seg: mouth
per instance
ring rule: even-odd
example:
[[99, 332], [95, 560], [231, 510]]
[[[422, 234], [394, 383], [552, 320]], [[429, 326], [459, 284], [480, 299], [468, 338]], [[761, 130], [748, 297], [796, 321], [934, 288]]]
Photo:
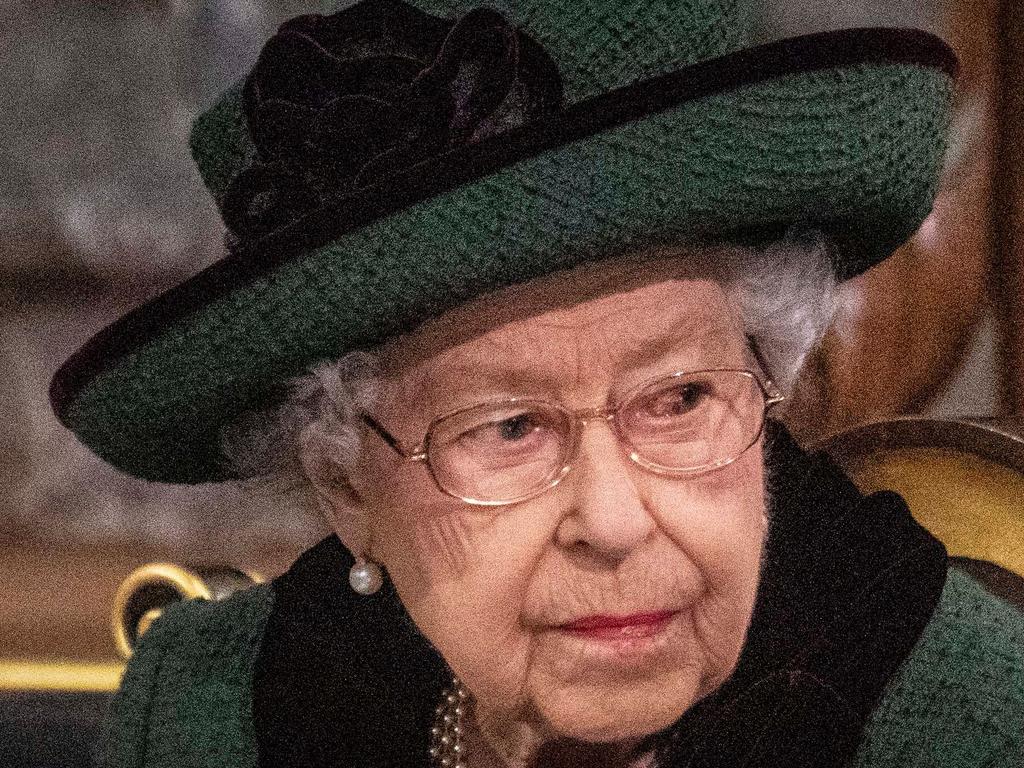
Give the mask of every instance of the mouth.
[[640, 638], [651, 637], [662, 632], [673, 618], [677, 615], [679, 611], [658, 611], [623, 615], [596, 615], [584, 617], [558, 626], [559, 630], [574, 636], [593, 639], [619, 640], [629, 638]]

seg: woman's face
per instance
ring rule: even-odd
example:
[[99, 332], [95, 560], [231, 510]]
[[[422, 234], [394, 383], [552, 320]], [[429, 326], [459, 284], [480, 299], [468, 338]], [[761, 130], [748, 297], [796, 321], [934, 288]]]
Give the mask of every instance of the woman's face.
[[[350, 480], [367, 528], [338, 531], [345, 541], [369, 540], [369, 554], [386, 567], [410, 615], [475, 697], [476, 717], [494, 728], [530, 728], [541, 740], [564, 737], [591, 742], [618, 742], [660, 731], [724, 681], [736, 663], [752, 613], [766, 524], [761, 441], [724, 469], [685, 479], [654, 474], [630, 460], [608, 422], [599, 419], [586, 423], [569, 473], [560, 483], [532, 499], [502, 507], [474, 506], [440, 492], [423, 463], [404, 461], [368, 430], [361, 460]], [[407, 447], [420, 443], [432, 419], [460, 407], [511, 396], [541, 397], [575, 410], [604, 406], [648, 379], [681, 370], [752, 367], [734, 313], [716, 282], [672, 278], [672, 264], [663, 261], [638, 270], [612, 266], [590, 271], [612, 291], [583, 297], [575, 305], [516, 317], [516, 307], [530, 305], [532, 291], [571, 297], [580, 277], [568, 274], [466, 305], [393, 344], [385, 353], [386, 380], [383, 397], [372, 415]], [[507, 317], [475, 336], [463, 331], [482, 312]], [[614, 617], [627, 623], [622, 628], [565, 625], [594, 617]]]

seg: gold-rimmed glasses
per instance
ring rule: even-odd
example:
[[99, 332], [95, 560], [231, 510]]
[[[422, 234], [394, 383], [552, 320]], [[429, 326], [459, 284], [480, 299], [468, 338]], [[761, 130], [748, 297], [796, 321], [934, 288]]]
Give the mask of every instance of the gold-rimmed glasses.
[[497, 506], [525, 501], [557, 485], [570, 472], [584, 427], [589, 421], [606, 420], [631, 460], [655, 474], [684, 478], [719, 469], [733, 462], [755, 443], [762, 433], [766, 410], [784, 399], [770, 381], [764, 382], [748, 369], [720, 369], [674, 372], [640, 384], [617, 403], [598, 408], [571, 410], [556, 402], [526, 397], [492, 401], [463, 407], [433, 419], [419, 445], [409, 450], [371, 416], [361, 413], [362, 420], [405, 460], [425, 463], [439, 490], [468, 504]]

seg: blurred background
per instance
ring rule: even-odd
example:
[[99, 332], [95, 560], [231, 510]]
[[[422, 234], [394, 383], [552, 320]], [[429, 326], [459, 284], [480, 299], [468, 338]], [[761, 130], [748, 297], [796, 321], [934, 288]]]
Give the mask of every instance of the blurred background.
[[[126, 310], [185, 278], [222, 255], [223, 232], [188, 156], [187, 135], [192, 118], [246, 71], [279, 22], [298, 13], [322, 10], [314, 0], [6, 0], [0, 7], [2, 44], [0, 138], [0, 424], [0, 659], [111, 661], [116, 659], [108, 619], [116, 586], [134, 566], [157, 559], [201, 565], [232, 564], [273, 576], [324, 533], [318, 520], [300, 510], [246, 500], [231, 486], [180, 488], [136, 481], [104, 466], [56, 423], [46, 400], [48, 381], [59, 364], [91, 335]], [[807, 444], [857, 424], [909, 413], [949, 417], [1024, 413], [1024, 321], [1021, 183], [1019, 147], [1024, 126], [1019, 82], [1024, 72], [1024, 6], [1014, 0], [762, 0], [758, 34], [765, 40], [830, 28], [882, 25], [923, 27], [948, 39], [961, 58], [954, 136], [936, 209], [913, 240], [892, 259], [844, 287], [842, 311], [821, 352], [808, 362], [821, 386], [802, 385], [787, 418], [797, 436]]]

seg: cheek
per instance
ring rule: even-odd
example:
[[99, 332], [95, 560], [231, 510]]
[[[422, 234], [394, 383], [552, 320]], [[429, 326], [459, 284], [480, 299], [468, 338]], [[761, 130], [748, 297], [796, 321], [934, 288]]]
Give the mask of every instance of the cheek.
[[519, 707], [529, 664], [531, 636], [523, 625], [523, 605], [537, 564], [552, 532], [540, 515], [517, 515], [509, 509], [500, 514], [491, 510], [474, 508], [449, 498], [412, 506], [393, 496], [392, 504], [382, 521], [382, 559], [411, 618], [480, 701], [500, 702], [512, 712]]
[[400, 582], [413, 598], [430, 591], [433, 585], [452, 580], [469, 567], [471, 550], [469, 518], [464, 514], [465, 504], [440, 492], [432, 481], [426, 468], [419, 463], [403, 462], [382, 462], [368, 452], [361, 470], [362, 483], [358, 489], [369, 514], [374, 555], [385, 565], [397, 587]]
[[756, 579], [767, 523], [763, 462], [760, 451], [751, 450], [734, 463], [718, 471], [681, 483], [659, 483], [654, 507], [668, 512], [660, 522], [667, 534], [698, 566], [706, 577], [752, 571]]
[[704, 674], [706, 692], [720, 684], [733, 670], [746, 636], [758, 587], [766, 528], [763, 464], [760, 451], [751, 451], [750, 455], [721, 470], [672, 490], [664, 488], [660, 508], [675, 509], [675, 514], [667, 515], [664, 530], [692, 564], [701, 578], [701, 597], [694, 605], [692, 618], [696, 640], [706, 658]]

